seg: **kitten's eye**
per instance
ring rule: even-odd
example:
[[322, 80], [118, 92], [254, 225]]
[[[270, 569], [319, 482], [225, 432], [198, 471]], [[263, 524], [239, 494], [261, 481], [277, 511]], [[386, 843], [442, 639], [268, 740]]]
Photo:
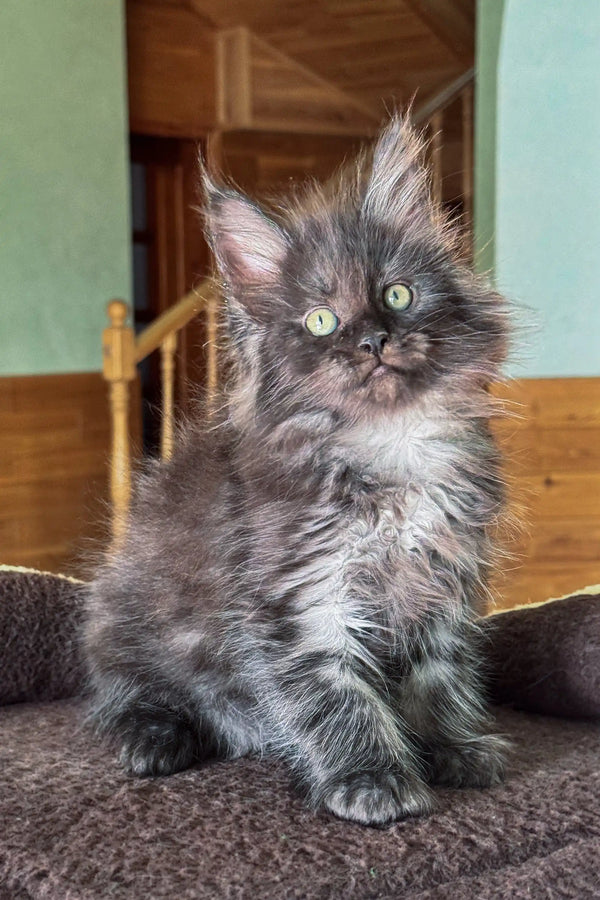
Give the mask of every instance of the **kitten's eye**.
[[326, 336], [332, 334], [338, 327], [339, 321], [336, 315], [327, 307], [317, 307], [307, 313], [304, 319], [304, 327], [312, 334], [316, 336]]
[[413, 291], [409, 285], [402, 283], [395, 283], [386, 288], [383, 295], [384, 303], [391, 309], [395, 311], [402, 311], [409, 308], [413, 301]]

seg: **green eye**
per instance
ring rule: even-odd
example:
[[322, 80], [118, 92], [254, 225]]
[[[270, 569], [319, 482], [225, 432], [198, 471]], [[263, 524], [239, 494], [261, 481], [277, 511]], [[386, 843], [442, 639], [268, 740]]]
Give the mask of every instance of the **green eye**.
[[307, 313], [304, 319], [304, 327], [312, 334], [316, 336], [326, 336], [331, 334], [338, 328], [339, 320], [329, 307], [317, 307]]
[[396, 283], [387, 287], [384, 291], [383, 297], [385, 305], [389, 308], [395, 311], [402, 311], [409, 308], [413, 301], [413, 291], [407, 284], [401, 283]]

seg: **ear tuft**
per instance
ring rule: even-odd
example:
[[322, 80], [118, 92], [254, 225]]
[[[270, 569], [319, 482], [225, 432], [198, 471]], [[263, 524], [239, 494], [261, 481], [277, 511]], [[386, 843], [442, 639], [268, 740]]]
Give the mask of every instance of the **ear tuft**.
[[398, 225], [403, 220], [417, 216], [429, 217], [431, 213], [431, 202], [429, 194], [427, 173], [422, 162], [424, 145], [422, 140], [411, 124], [408, 116], [394, 115], [381, 134], [374, 148], [371, 174], [368, 181], [363, 203], [363, 211], [377, 219], [384, 221], [395, 221]]
[[238, 191], [218, 185], [204, 171], [203, 180], [206, 200], [205, 204], [207, 232], [221, 273], [225, 279], [235, 287], [268, 285], [276, 283], [280, 275], [281, 265], [287, 249], [287, 237], [281, 228], [265, 214], [259, 206]]

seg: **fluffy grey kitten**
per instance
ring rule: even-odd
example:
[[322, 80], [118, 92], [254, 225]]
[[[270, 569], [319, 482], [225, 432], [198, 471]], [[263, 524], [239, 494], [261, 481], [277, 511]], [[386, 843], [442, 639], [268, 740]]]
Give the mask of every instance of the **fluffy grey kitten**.
[[235, 757], [254, 752], [274, 753], [286, 759], [309, 803], [365, 825], [379, 825], [432, 808], [431, 784], [484, 787], [502, 779], [503, 741], [489, 733], [477, 661], [476, 624], [494, 551], [491, 533], [503, 506], [498, 454], [487, 427], [491, 404], [486, 388], [505, 356], [506, 305], [460, 263], [448, 231], [430, 202], [417, 139], [403, 119], [394, 117], [371, 154], [324, 189], [314, 185], [270, 215], [235, 190], [206, 181], [208, 231], [223, 280], [231, 372], [217, 417], [189, 425], [171, 462], [160, 463], [139, 479], [125, 543], [102, 567], [90, 589], [86, 639], [93, 691], [93, 717], [101, 730], [119, 741], [123, 765], [137, 776], [170, 774], [211, 756]]

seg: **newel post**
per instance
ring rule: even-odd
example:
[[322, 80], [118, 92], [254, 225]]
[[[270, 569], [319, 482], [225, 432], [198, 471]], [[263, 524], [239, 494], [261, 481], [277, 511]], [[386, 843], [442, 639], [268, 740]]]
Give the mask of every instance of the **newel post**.
[[124, 535], [131, 492], [131, 450], [129, 436], [129, 383], [136, 378], [135, 355], [135, 335], [132, 327], [126, 324], [128, 313], [127, 304], [120, 300], [113, 300], [107, 305], [107, 310], [110, 326], [104, 329], [102, 341], [103, 353], [103, 376], [109, 384], [110, 395], [111, 435], [112, 445], [110, 479], [110, 490], [112, 506], [112, 535], [114, 543], [118, 543]]

